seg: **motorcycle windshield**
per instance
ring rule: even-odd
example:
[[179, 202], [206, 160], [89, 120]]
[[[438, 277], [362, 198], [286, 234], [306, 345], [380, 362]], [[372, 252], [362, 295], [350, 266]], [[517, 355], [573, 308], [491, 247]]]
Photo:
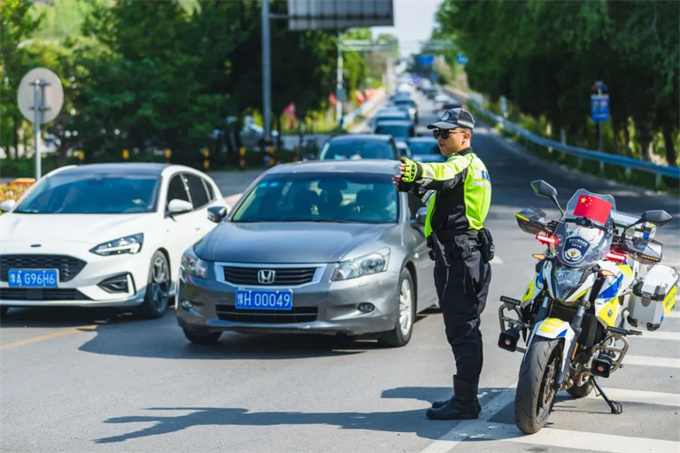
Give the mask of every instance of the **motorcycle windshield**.
[[556, 242], [555, 251], [558, 261], [565, 266], [572, 268], [582, 268], [603, 258], [605, 254], [609, 252], [613, 236], [611, 214], [615, 207], [615, 201], [612, 196], [593, 193], [583, 189], [579, 189], [568, 202], [566, 210], [555, 231]]

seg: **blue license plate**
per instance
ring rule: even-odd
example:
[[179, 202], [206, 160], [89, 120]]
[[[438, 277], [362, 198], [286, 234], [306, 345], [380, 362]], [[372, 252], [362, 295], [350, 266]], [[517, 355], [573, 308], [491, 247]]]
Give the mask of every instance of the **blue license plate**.
[[36, 288], [56, 288], [58, 285], [58, 269], [9, 269], [8, 278], [9, 287]]
[[236, 290], [235, 309], [277, 310], [292, 310], [293, 302], [293, 294], [292, 290]]

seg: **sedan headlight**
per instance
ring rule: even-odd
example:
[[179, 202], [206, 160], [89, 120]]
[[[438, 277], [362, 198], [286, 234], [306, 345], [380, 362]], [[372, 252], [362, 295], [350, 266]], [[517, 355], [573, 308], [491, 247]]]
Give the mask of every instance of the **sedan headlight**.
[[382, 272], [387, 270], [389, 255], [389, 249], [385, 248], [373, 253], [351, 260], [340, 262], [337, 266], [332, 277], [332, 281], [338, 281], [351, 279]]
[[207, 278], [208, 272], [208, 263], [204, 261], [197, 257], [193, 250], [193, 247], [192, 247], [186, 251], [181, 258], [181, 267], [188, 273], [192, 275], [197, 276], [201, 278]]
[[90, 252], [103, 256], [127, 254], [136, 254], [141, 250], [144, 236], [142, 232], [138, 234], [132, 235], [112, 240], [98, 245], [90, 250]]

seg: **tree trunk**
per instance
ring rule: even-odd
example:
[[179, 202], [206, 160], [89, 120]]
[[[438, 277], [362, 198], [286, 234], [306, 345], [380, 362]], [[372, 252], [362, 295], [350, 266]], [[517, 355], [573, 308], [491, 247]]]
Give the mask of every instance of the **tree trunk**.
[[633, 157], [633, 154], [630, 143], [630, 133], [628, 124], [626, 123], [623, 128], [624, 146], [625, 155], [629, 157]]
[[664, 125], [662, 132], [663, 137], [665, 146], [665, 152], [666, 156], [667, 164], [671, 166], [677, 166], [677, 154], [674, 145], [673, 139], [672, 128], [668, 125]]
[[274, 115], [275, 124], [275, 128], [278, 132], [278, 136], [275, 141], [276, 147], [277, 152], [281, 151], [282, 137], [281, 120], [280, 115]]
[[59, 146], [57, 150], [58, 156], [58, 165], [59, 167], [64, 166], [67, 164], [67, 157], [68, 147], [63, 141]]
[[[19, 129], [18, 125], [21, 123], [18, 121], [18, 117], [16, 114], [12, 117], [13, 123], [14, 154], [13, 158], [14, 160], [18, 160], [19, 156], [19, 132], [18, 134]], [[9, 153], [8, 156], [9, 158]]]

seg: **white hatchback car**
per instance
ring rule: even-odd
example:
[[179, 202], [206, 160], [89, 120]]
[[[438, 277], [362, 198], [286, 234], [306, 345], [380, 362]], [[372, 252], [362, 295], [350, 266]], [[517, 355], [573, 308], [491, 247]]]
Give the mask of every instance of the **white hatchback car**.
[[49, 173], [38, 182], [14, 205], [10, 202], [3, 203], [0, 209], [7, 212], [0, 216], [0, 313], [4, 315], [10, 306], [44, 306], [138, 307], [141, 315], [148, 317], [161, 317], [175, 293], [181, 257], [184, 251], [217, 225], [208, 216], [223, 215], [228, 208], [218, 187], [209, 176], [186, 166], [142, 163], [120, 163], [63, 167]]

